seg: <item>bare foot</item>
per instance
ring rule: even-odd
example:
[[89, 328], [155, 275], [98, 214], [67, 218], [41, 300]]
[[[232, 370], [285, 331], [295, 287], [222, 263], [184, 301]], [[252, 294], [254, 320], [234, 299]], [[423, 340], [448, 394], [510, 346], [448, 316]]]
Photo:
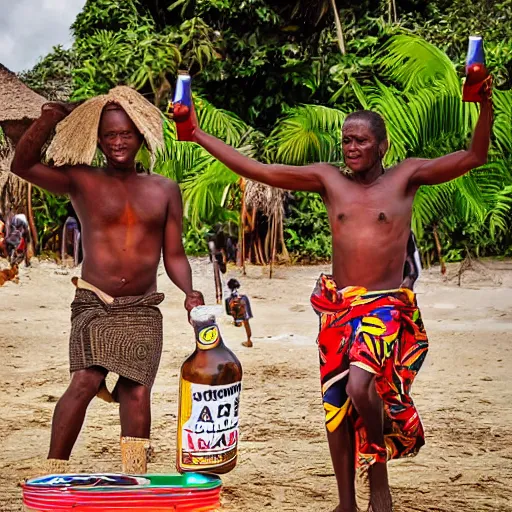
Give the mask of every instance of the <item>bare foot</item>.
[[242, 346], [249, 348], [253, 347], [253, 344], [251, 340], [249, 340], [245, 342], [240, 343], [242, 344]]
[[391, 495], [388, 482], [387, 468], [386, 463], [375, 463], [369, 468], [370, 486], [371, 495], [370, 500], [370, 504], [368, 512], [393, 512]]

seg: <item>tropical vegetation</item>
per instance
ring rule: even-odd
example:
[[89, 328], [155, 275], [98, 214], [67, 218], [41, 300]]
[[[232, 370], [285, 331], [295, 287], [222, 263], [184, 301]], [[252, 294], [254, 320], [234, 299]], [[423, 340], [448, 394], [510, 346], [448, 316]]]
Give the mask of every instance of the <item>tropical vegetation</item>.
[[[414, 205], [413, 224], [425, 262], [437, 260], [436, 237], [447, 260], [458, 261], [468, 254], [510, 256], [512, 252], [512, 24], [512, 0], [436, 0], [428, 3], [417, 0], [364, 0], [356, 6], [343, 0], [149, 0], [88, 0], [72, 26], [74, 45], [68, 50], [58, 47], [21, 77], [30, 87], [52, 99], [84, 100], [119, 83], [130, 84], [164, 110], [178, 69], [187, 69], [193, 75], [196, 103], [202, 127], [248, 155], [264, 161], [301, 165], [321, 160], [343, 166], [340, 142], [341, 127], [347, 113], [361, 108], [375, 110], [385, 117], [391, 146], [384, 163], [389, 166], [409, 156], [432, 158], [467, 147], [478, 115], [478, 106], [460, 101], [467, 37], [471, 32], [485, 35], [487, 63], [495, 79], [493, 143], [488, 164], [448, 184], [420, 189]], [[182, 187], [186, 218], [186, 248], [191, 255], [206, 251], [205, 235], [214, 223], [240, 222], [241, 180], [197, 145], [176, 142], [172, 123], [165, 122], [166, 148], [159, 156], [155, 171], [177, 180]], [[294, 259], [305, 261], [326, 260], [330, 257], [329, 225], [320, 197], [303, 192], [286, 196], [285, 242]], [[42, 240], [49, 240], [67, 213], [66, 201], [34, 189], [34, 209]], [[147, 162], [147, 155], [140, 153], [141, 164]]]

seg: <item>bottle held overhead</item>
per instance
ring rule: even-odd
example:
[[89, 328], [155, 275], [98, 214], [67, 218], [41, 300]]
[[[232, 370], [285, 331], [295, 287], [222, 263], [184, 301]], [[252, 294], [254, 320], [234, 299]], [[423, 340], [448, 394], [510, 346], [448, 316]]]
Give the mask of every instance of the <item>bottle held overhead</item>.
[[489, 75], [485, 62], [484, 50], [482, 37], [478, 36], [469, 36], [468, 50], [466, 62], [466, 76], [463, 88], [463, 101], [468, 102], [479, 102], [482, 98], [481, 93], [485, 83]]
[[191, 84], [191, 76], [186, 71], [180, 71], [178, 75], [174, 97], [172, 103], [169, 107], [169, 112], [176, 123], [178, 140], [183, 141], [194, 141], [193, 137], [194, 131], [197, 126], [197, 120], [193, 104]]

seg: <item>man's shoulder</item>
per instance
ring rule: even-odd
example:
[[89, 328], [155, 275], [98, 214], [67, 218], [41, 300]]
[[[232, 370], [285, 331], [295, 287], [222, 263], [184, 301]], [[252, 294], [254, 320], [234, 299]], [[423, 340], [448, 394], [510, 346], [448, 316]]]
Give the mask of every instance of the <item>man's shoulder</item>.
[[61, 167], [62, 170], [71, 174], [75, 176], [81, 176], [98, 175], [104, 173], [104, 169], [84, 164], [73, 165], [65, 166]]
[[180, 188], [177, 182], [167, 177], [154, 173], [148, 174], [140, 175], [143, 179], [148, 181], [156, 186], [163, 187], [169, 190], [175, 190]]
[[421, 165], [426, 161], [429, 159], [414, 157], [409, 157], [411, 158], [407, 158], [393, 166], [392, 169], [415, 169]]
[[310, 168], [314, 170], [322, 181], [326, 187], [328, 183], [334, 181], [334, 183], [339, 183], [338, 179], [339, 180], [347, 179], [346, 176], [349, 173], [345, 171], [343, 164], [340, 164], [320, 162], [318, 163], [310, 164]]
[[336, 174], [339, 174], [343, 171], [341, 170], [342, 166], [341, 164], [322, 162], [318, 162], [316, 163], [310, 164], [310, 167], [313, 168], [317, 169], [318, 171]]
[[163, 194], [173, 199], [179, 197], [181, 193], [179, 185], [176, 181], [161, 175], [153, 173], [139, 176], [144, 180], [151, 193]]
[[413, 157], [411, 158], [407, 158], [399, 162], [392, 166], [387, 168], [386, 173], [389, 177], [393, 176], [397, 179], [409, 179], [410, 177], [427, 159]]

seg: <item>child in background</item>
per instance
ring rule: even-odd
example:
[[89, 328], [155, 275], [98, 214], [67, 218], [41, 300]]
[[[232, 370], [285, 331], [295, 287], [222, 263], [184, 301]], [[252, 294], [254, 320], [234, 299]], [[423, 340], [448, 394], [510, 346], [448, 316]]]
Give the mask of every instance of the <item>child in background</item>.
[[238, 291], [240, 284], [237, 280], [232, 278], [228, 281], [227, 285], [231, 292], [229, 296], [225, 300], [226, 310], [227, 314], [233, 317], [235, 326], [239, 327], [244, 324], [248, 340], [242, 343], [243, 347], [251, 348], [253, 345], [251, 338], [252, 334], [249, 320], [253, 317], [249, 298], [245, 295], [240, 295]]

